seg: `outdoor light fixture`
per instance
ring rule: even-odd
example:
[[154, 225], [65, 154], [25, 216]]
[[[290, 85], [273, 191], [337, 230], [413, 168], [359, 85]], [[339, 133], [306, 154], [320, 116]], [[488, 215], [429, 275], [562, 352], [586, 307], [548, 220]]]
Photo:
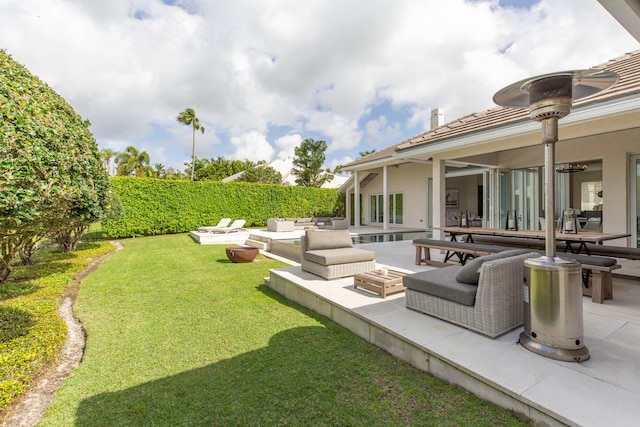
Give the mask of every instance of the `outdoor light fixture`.
[[573, 101], [593, 95], [614, 85], [618, 80], [618, 76], [612, 72], [593, 69], [553, 73], [525, 79], [510, 85], [497, 92], [493, 98], [495, 103], [505, 107], [528, 108], [532, 119], [542, 123], [542, 141], [545, 145], [545, 256], [525, 260], [524, 321], [524, 330], [520, 335], [520, 342], [527, 350], [557, 360], [582, 362], [589, 358], [589, 350], [584, 346], [581, 280], [581, 268], [578, 261], [556, 257], [555, 220], [555, 172], [555, 144], [558, 140], [558, 120], [570, 113]]
[[559, 173], [569, 173], [580, 172], [585, 171], [588, 167], [588, 165], [586, 164], [562, 163], [564, 164], [560, 164], [555, 167], [555, 171]]

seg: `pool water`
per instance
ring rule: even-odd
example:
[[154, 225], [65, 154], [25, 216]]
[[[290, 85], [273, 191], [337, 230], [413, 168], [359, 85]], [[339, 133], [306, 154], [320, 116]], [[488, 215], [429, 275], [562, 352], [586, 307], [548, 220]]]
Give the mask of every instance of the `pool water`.
[[420, 238], [430, 238], [433, 234], [430, 232], [425, 232], [404, 232], [372, 234], [365, 234], [354, 236], [352, 238], [354, 244], [367, 243], [389, 242], [393, 241], [412, 240]]

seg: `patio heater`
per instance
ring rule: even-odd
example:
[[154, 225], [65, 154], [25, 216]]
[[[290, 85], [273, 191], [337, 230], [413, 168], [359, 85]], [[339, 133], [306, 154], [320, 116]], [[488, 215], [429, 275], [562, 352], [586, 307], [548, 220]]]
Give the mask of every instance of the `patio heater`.
[[581, 267], [578, 261], [556, 257], [555, 218], [555, 144], [558, 139], [558, 120], [570, 113], [573, 101], [593, 95], [614, 85], [619, 80], [615, 73], [602, 70], [591, 69], [567, 71], [542, 75], [518, 81], [497, 92], [492, 99], [500, 106], [529, 109], [531, 119], [542, 122], [542, 142], [545, 146], [545, 256], [525, 260], [524, 305], [524, 330], [520, 335], [520, 344], [528, 350], [543, 356], [561, 361], [580, 362], [589, 359], [589, 350], [584, 346], [581, 277]]

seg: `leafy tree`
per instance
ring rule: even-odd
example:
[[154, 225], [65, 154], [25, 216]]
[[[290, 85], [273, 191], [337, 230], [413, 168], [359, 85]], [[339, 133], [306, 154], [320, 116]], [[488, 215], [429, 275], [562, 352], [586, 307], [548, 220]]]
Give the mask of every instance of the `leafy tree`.
[[165, 177], [168, 179], [185, 179], [185, 178], [184, 174], [180, 171], [172, 167], [168, 167], [166, 171]]
[[258, 166], [253, 166], [244, 171], [243, 175], [236, 181], [256, 183], [271, 184], [282, 184], [282, 177], [281, 173], [276, 170], [272, 167], [267, 167], [260, 165], [256, 165]]
[[165, 166], [159, 163], [154, 163], [153, 168], [154, 166], [155, 176], [157, 178], [162, 178], [166, 176]]
[[302, 141], [300, 145], [294, 149], [295, 156], [293, 160], [293, 173], [298, 177], [295, 182], [300, 186], [313, 187], [320, 187], [325, 183], [333, 179], [333, 175], [329, 169], [322, 169], [325, 159], [325, 152], [327, 148], [326, 142], [321, 140], [319, 142], [309, 138]]
[[66, 101], [21, 65], [17, 63], [4, 51], [0, 50], [0, 166], [2, 170], [0, 181], [0, 283], [5, 282], [11, 272], [13, 259], [23, 248], [28, 252], [32, 250], [28, 245], [38, 241], [40, 235], [78, 224], [88, 224], [104, 218], [108, 201], [109, 181], [101, 160], [95, 140], [89, 130], [89, 122], [82, 119]]
[[125, 148], [124, 152], [118, 153], [115, 158], [118, 168], [118, 176], [127, 176], [134, 175], [140, 178], [147, 176], [147, 172], [151, 172], [152, 170], [149, 165], [150, 161], [150, 157], [146, 151], [140, 151], [136, 148], [132, 146], [129, 146]]
[[[222, 157], [207, 159], [198, 159], [196, 156], [195, 161], [195, 180], [211, 180], [220, 181], [226, 178], [255, 166], [255, 164], [248, 160], [243, 161], [237, 160], [227, 160]], [[191, 166], [191, 163], [184, 163], [190, 170]]]
[[205, 128], [201, 126], [199, 120], [196, 115], [195, 110], [191, 108], [186, 108], [183, 112], [179, 113], [176, 119], [179, 123], [192, 126], [193, 131], [192, 154], [191, 180], [194, 181], [195, 157], [195, 139], [196, 131], [200, 130], [203, 135], [205, 131]]

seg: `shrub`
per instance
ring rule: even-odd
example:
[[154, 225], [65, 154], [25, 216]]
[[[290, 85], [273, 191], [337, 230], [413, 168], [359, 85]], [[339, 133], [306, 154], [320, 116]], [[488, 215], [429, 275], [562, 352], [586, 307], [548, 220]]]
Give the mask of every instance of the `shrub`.
[[102, 218], [105, 214], [109, 181], [99, 156], [96, 142], [88, 128], [90, 123], [82, 119], [66, 101], [24, 67], [16, 62], [4, 51], [0, 49], [0, 166], [2, 170], [0, 201], [0, 283], [6, 280], [11, 271], [11, 263], [25, 241], [29, 240], [22, 235], [60, 230], [94, 222]]

